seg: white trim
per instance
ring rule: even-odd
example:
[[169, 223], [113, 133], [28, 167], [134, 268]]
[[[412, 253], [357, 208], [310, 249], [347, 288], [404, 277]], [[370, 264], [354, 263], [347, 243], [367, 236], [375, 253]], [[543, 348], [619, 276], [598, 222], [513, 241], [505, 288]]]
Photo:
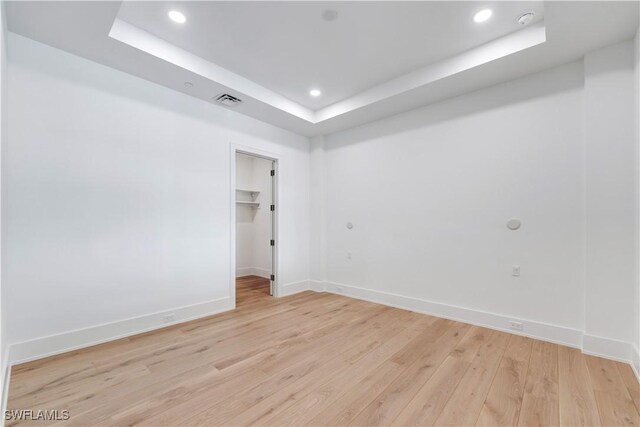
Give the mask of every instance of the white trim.
[[[507, 316], [414, 298], [391, 293], [372, 290], [337, 283], [325, 282], [324, 287], [327, 292], [349, 296], [355, 298], [390, 306], [471, 324], [520, 335], [581, 349], [582, 343], [582, 331], [555, 325]], [[509, 328], [509, 321], [517, 321], [523, 323], [524, 331], [517, 331]]]
[[287, 296], [291, 295], [305, 291], [310, 290], [310, 281], [301, 281], [299, 282], [295, 282], [281, 285], [280, 290], [279, 297]]
[[[279, 296], [286, 296], [310, 290], [317, 292], [327, 292], [462, 322], [576, 348], [581, 349], [585, 353], [630, 364], [640, 382], [640, 354], [638, 348], [627, 342], [584, 334], [579, 330], [523, 319], [496, 314], [384, 292], [337, 283], [310, 280], [282, 284]], [[11, 366], [17, 364], [95, 345], [227, 311], [235, 307], [234, 301], [228, 297], [133, 318], [67, 332], [10, 345], [5, 359], [4, 386], [2, 399], [3, 409], [6, 408]], [[513, 320], [523, 323], [525, 331], [516, 331], [508, 328], [508, 322]], [[176, 322], [164, 323], [162, 317], [168, 313], [175, 314]]]
[[[222, 298], [192, 305], [167, 310], [124, 320], [84, 328], [13, 344], [9, 348], [9, 365], [13, 365], [107, 342], [188, 321], [212, 315], [233, 309], [233, 301], [227, 297]], [[169, 313], [174, 314], [176, 321], [164, 323], [163, 317]]]
[[[327, 292], [412, 311], [480, 326], [492, 329], [580, 349], [583, 353], [614, 360], [630, 364], [636, 376], [640, 380], [640, 352], [632, 343], [584, 334], [581, 330], [514, 317], [502, 315], [409, 297], [387, 292], [377, 291], [339, 283], [310, 280], [283, 285], [281, 296], [290, 295], [309, 290], [320, 292]], [[511, 330], [508, 325], [510, 321], [517, 321], [524, 325], [524, 331]]]
[[11, 374], [11, 366], [8, 362], [8, 350], [3, 356], [5, 362], [3, 372], [0, 373], [2, 375], [3, 383], [2, 381], [3, 386], [1, 392], [2, 393], [0, 397], [1, 401], [1, 412], [3, 415], [0, 422], [0, 426], [4, 427], [5, 423], [4, 416], [5, 411], [7, 408], [8, 397], [10, 384]]
[[236, 267], [236, 278], [241, 277], [253, 275], [253, 267]]
[[309, 283], [309, 288], [314, 291], [319, 292], [323, 292], [327, 289], [326, 288], [325, 282], [321, 281], [314, 280], [310, 280]]
[[629, 363], [632, 361], [632, 343], [591, 335], [584, 334], [583, 337], [582, 353]]
[[[279, 207], [279, 191], [280, 155], [276, 153], [266, 151], [230, 142], [230, 186], [229, 190], [230, 220], [230, 260], [229, 293], [235, 309], [236, 291], [236, 277], [237, 273], [236, 260], [236, 205], [235, 201], [236, 193], [236, 156], [238, 153], [250, 155], [267, 159], [275, 163], [274, 169], [276, 173], [273, 191], [273, 204]], [[275, 297], [280, 296], [279, 275], [280, 268], [279, 263], [280, 254], [279, 212], [276, 208], [275, 221], [274, 238], [276, 242], [275, 249], [275, 260], [272, 260], [274, 267], [274, 271], [269, 273], [268, 277], [273, 273], [276, 279], [273, 282], [273, 293]]]
[[547, 41], [545, 20], [542, 20], [526, 28], [495, 39], [489, 42], [466, 51], [401, 75], [392, 79], [322, 108], [315, 112], [314, 124], [323, 122], [359, 109], [372, 108], [376, 104], [397, 96], [401, 96], [419, 88], [425, 88], [439, 81], [441, 82], [486, 64], [544, 43]]
[[108, 35], [111, 38], [202, 77], [210, 81], [229, 88], [232, 94], [237, 91], [267, 105], [310, 123], [314, 123], [316, 115], [314, 111], [287, 98], [242, 76], [190, 52], [183, 49], [123, 20], [116, 18], [113, 23]]
[[632, 345], [631, 350], [632, 354], [632, 358], [630, 363], [633, 370], [639, 382], [640, 382], [640, 350], [634, 345]]
[[308, 280], [306, 281], [294, 282], [282, 285], [281, 288], [281, 292], [280, 296], [286, 296], [291, 295], [309, 290], [317, 292], [325, 292], [325, 282], [314, 280]]
[[236, 154], [237, 150], [232, 143], [230, 145], [230, 162], [229, 164], [230, 172], [229, 205], [230, 209], [229, 226], [229, 260], [230, 264], [228, 290], [229, 288], [229, 296], [234, 308], [236, 304], [236, 278], [237, 274], [236, 269], [236, 220], [236, 191], [236, 166], [237, 168]]
[[107, 35], [113, 39], [153, 56], [167, 63], [230, 89], [232, 94], [237, 91], [263, 105], [254, 110], [256, 118], [264, 121], [262, 111], [270, 111], [265, 106], [273, 108], [301, 121], [311, 131], [318, 124], [366, 108], [375, 110], [380, 108], [376, 104], [400, 96], [416, 89], [428, 87], [436, 82], [441, 82], [493, 61], [496, 61], [526, 49], [547, 42], [545, 20], [536, 23], [522, 30], [500, 37], [482, 45], [397, 77], [391, 80], [318, 110], [310, 109], [223, 67], [185, 50], [123, 20], [116, 17]]
[[270, 270], [258, 267], [241, 267], [236, 269], [236, 278], [240, 277], [249, 276], [257, 276], [268, 279], [270, 278]]
[[[489, 328], [580, 349], [584, 353], [622, 362], [629, 363], [640, 382], [640, 352], [632, 343], [584, 334], [581, 330], [524, 319], [492, 313], [456, 306], [385, 292], [373, 290], [338, 283], [311, 281], [310, 289], [318, 291], [324, 291], [390, 306]], [[517, 321], [524, 325], [524, 331], [511, 330], [509, 326], [509, 321]]]

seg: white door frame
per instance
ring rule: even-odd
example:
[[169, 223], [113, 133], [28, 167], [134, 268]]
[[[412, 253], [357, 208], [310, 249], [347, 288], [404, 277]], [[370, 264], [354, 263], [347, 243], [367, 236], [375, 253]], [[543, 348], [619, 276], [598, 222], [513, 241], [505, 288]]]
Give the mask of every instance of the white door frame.
[[230, 267], [229, 292], [234, 308], [236, 304], [236, 154], [244, 154], [269, 160], [274, 163], [275, 177], [272, 190], [273, 194], [272, 202], [276, 207], [274, 214], [275, 218], [273, 226], [273, 238], [275, 241], [275, 248], [272, 261], [273, 269], [272, 273], [275, 277], [273, 284], [273, 296], [277, 298], [280, 294], [279, 283], [279, 254], [280, 250], [279, 239], [279, 206], [278, 202], [279, 188], [279, 155], [275, 153], [269, 152], [251, 147], [230, 143], [230, 240]]

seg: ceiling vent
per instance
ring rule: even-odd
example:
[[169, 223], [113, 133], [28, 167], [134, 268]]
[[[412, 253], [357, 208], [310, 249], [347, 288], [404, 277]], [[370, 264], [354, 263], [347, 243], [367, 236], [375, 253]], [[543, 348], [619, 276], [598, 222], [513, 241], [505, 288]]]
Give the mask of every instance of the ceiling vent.
[[234, 107], [242, 103], [242, 100], [238, 98], [228, 94], [220, 94], [213, 98], [216, 102], [225, 106], [230, 107]]

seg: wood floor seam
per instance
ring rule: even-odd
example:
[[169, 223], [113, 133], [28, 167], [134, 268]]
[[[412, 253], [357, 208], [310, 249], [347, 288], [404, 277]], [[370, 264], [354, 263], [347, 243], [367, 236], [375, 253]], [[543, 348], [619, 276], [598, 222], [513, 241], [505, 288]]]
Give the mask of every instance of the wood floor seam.
[[[532, 342], [532, 347], [530, 352], [529, 353], [527, 365], [527, 369], [525, 373], [525, 382], [524, 380], [522, 387], [523, 385], [522, 399], [524, 402], [524, 395], [526, 390], [526, 386], [529, 375], [529, 371], [531, 367], [531, 361], [533, 353], [533, 344]], [[518, 412], [518, 416], [516, 425], [520, 425], [520, 421], [522, 414], [522, 406]]]

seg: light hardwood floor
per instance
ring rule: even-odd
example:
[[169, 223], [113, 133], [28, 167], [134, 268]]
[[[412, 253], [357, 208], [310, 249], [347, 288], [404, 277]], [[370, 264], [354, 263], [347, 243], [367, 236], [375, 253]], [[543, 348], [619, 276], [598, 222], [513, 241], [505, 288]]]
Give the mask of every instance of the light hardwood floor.
[[306, 292], [279, 299], [268, 296], [268, 281], [255, 277], [239, 279], [237, 289], [238, 310], [14, 367], [11, 379], [8, 409], [69, 409], [71, 419], [60, 424], [83, 426], [92, 425], [504, 425], [639, 425], [640, 387], [628, 365], [582, 354], [579, 350], [331, 294]]

